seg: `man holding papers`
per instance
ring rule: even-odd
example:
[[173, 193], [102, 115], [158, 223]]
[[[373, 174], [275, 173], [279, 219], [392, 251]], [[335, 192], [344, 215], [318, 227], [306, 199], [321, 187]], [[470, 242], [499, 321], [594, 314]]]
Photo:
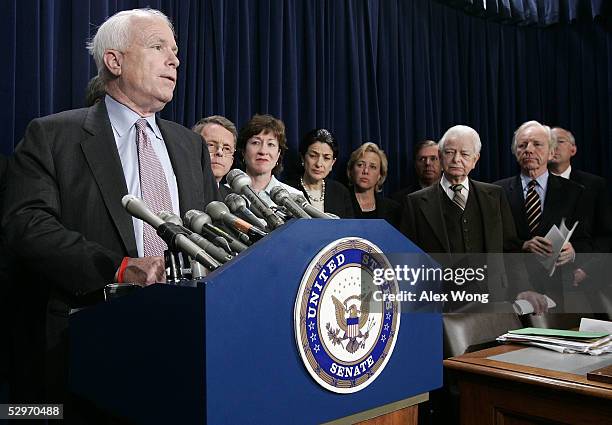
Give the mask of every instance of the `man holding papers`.
[[[530, 278], [534, 286], [538, 291], [546, 293], [557, 303], [560, 311], [563, 307], [563, 288], [572, 284], [571, 268], [563, 266], [574, 261], [575, 255], [574, 246], [569, 241], [561, 245], [560, 251], [556, 251], [549, 234], [554, 225], [560, 228], [563, 219], [570, 230], [581, 215], [580, 211], [583, 187], [573, 182], [549, 173], [547, 165], [554, 152], [554, 141], [550, 128], [535, 121], [528, 121], [515, 130], [511, 148], [521, 169], [520, 175], [501, 180], [495, 183], [503, 187], [510, 203], [519, 238], [523, 240], [522, 250], [535, 255], [527, 261]], [[579, 223], [572, 237], [574, 245], [584, 243], [583, 232]], [[557, 258], [551, 263], [549, 257]], [[547, 259], [552, 265], [545, 265]], [[556, 270], [552, 271], [552, 266], [556, 266]]]
[[585, 209], [586, 215], [580, 218], [581, 223], [590, 223], [589, 232], [591, 247], [589, 254], [583, 255], [584, 259], [579, 259], [574, 269], [574, 282], [576, 286], [585, 284], [592, 286], [605, 281], [601, 274], [606, 269], [601, 263], [605, 261], [604, 255], [594, 256], [590, 253], [610, 253], [612, 242], [612, 214], [607, 183], [604, 178], [580, 170], [572, 166], [571, 162], [578, 149], [573, 134], [569, 131], [560, 127], [556, 127], [551, 130], [556, 143], [554, 154], [548, 165], [549, 171], [553, 174], [575, 182], [584, 186], [584, 197], [591, 207]]
[[[512, 215], [504, 192], [497, 186], [473, 180], [469, 176], [479, 159], [482, 145], [479, 134], [469, 126], [457, 125], [447, 130], [438, 144], [440, 160], [443, 172], [440, 182], [409, 195], [403, 201], [402, 232], [428, 254], [438, 254], [434, 257], [446, 266], [461, 267], [471, 267], [485, 257], [477, 253], [497, 253], [487, 257], [488, 281], [477, 289], [470, 285], [466, 285], [466, 290], [489, 291], [494, 301], [525, 299], [533, 306], [531, 311], [542, 312], [547, 310], [547, 301], [541, 294], [537, 293], [526, 283], [522, 264], [506, 264], [501, 253], [519, 251], [522, 242], [517, 237]], [[465, 305], [446, 303], [445, 311], [455, 310]]]

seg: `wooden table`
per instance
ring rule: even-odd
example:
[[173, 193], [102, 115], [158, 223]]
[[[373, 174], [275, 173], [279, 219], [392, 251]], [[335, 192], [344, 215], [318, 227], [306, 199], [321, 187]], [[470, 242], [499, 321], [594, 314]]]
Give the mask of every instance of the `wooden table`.
[[[444, 365], [451, 378], [457, 380], [460, 396], [461, 423], [473, 425], [486, 424], [504, 424], [509, 425], [561, 423], [566, 424], [595, 425], [612, 424], [612, 384], [587, 380], [586, 375], [563, 372], [556, 370], [546, 369], [546, 365], [539, 367], [529, 366], [491, 359], [488, 357], [524, 349], [524, 346], [504, 345], [444, 360]], [[602, 360], [612, 362], [612, 353]]]

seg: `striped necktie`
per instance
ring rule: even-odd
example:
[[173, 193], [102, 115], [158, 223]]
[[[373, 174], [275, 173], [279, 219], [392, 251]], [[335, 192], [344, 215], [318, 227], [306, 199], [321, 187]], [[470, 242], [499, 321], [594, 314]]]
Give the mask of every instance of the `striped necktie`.
[[465, 196], [461, 192], [463, 188], [464, 188], [462, 184], [456, 184], [451, 186], [452, 191], [453, 189], [454, 195], [452, 201], [457, 205], [463, 210], [465, 209], [466, 204], [466, 200]]
[[531, 180], [528, 185], [528, 190], [527, 192], [525, 204], [527, 221], [531, 236], [535, 234], [535, 230], [538, 228], [540, 221], [542, 210], [540, 199], [538, 194], [535, 189], [537, 185], [537, 180]]
[[[137, 132], [136, 138], [138, 151], [139, 168], [140, 178], [140, 187], [143, 200], [155, 214], [162, 210], [171, 211], [173, 210], [168, 184], [161, 164], [156, 154], [147, 132], [147, 121], [144, 119], [139, 119], [135, 124]], [[163, 256], [166, 248], [166, 244], [157, 234], [155, 229], [146, 223], [144, 223], [143, 234], [144, 256]]]

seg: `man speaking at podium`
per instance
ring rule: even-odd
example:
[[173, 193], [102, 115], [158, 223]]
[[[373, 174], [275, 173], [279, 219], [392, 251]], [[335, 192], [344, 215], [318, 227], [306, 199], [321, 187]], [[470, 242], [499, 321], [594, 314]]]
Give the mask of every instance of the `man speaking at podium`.
[[9, 184], [2, 224], [8, 248], [15, 257], [12, 285], [14, 289], [13, 355], [11, 393], [13, 402], [66, 402], [67, 334], [69, 310], [86, 302], [89, 295], [99, 293], [106, 284], [118, 281], [148, 284], [165, 281], [163, 252], [166, 246], [150, 226], [130, 217], [120, 203], [126, 193], [142, 197], [155, 212], [164, 209], [181, 214], [190, 209], [203, 209], [208, 202], [218, 197], [217, 187], [210, 168], [210, 157], [198, 135], [175, 123], [155, 117], [173, 97], [179, 63], [172, 25], [166, 16], [156, 10], [140, 9], [117, 13], [102, 24], [88, 47], [97, 64], [98, 75], [104, 82], [107, 96], [90, 108], [72, 110], [33, 120], [16, 150], [14, 161], [8, 172]]

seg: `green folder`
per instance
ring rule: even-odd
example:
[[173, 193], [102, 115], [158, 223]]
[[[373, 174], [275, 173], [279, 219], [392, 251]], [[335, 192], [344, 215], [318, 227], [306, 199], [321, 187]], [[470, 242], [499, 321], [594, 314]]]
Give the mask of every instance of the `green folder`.
[[530, 335], [545, 336], [563, 338], [590, 339], [601, 338], [609, 335], [609, 333], [603, 332], [590, 332], [565, 330], [529, 327], [515, 330], [508, 331], [508, 333], [520, 335]]

